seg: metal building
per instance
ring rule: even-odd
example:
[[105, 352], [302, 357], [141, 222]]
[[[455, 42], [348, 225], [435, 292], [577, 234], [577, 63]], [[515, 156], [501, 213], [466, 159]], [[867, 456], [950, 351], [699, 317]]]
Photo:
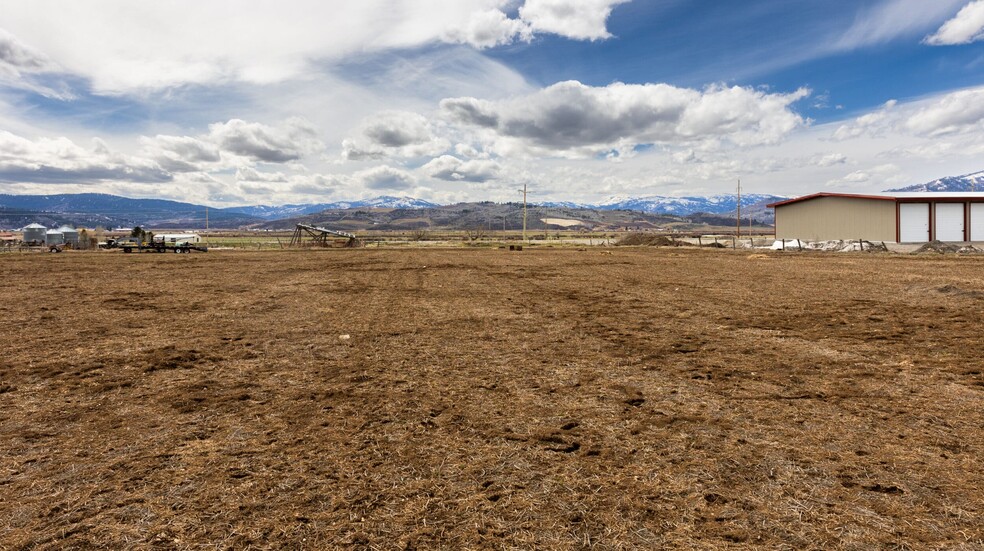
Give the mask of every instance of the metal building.
[[47, 227], [37, 223], [33, 223], [23, 228], [23, 241], [27, 243], [33, 242], [38, 243], [42, 243], [46, 240]]
[[65, 244], [69, 244], [73, 247], [78, 247], [79, 243], [79, 231], [73, 227], [65, 225], [61, 227], [56, 230], [63, 234], [63, 241]]
[[775, 209], [776, 239], [797, 239], [813, 241], [863, 239], [871, 241], [914, 243], [936, 240], [957, 242], [984, 241], [984, 193], [907, 193], [863, 195], [831, 193], [819, 193], [767, 205]]

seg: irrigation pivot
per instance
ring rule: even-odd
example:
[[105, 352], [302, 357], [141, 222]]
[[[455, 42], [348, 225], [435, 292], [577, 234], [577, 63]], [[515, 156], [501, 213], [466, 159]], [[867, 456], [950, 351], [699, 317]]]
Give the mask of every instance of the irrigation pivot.
[[325, 247], [330, 246], [329, 239], [335, 237], [347, 238], [346, 247], [356, 247], [358, 242], [355, 235], [347, 232], [312, 226], [301, 224], [297, 224], [290, 242], [290, 247], [302, 246], [304, 236], [310, 237], [313, 244]]

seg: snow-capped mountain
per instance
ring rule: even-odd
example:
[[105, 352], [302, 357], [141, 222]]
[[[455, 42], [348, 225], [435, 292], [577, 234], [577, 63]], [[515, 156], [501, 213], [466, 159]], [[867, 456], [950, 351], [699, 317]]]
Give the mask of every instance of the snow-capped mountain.
[[268, 220], [282, 219], [316, 213], [329, 210], [360, 208], [428, 208], [439, 206], [424, 200], [408, 197], [379, 196], [371, 199], [310, 204], [292, 204], [276, 206], [260, 205], [228, 208], [223, 210], [230, 212], [236, 212], [258, 217]]
[[584, 203], [573, 202], [565, 201], [548, 201], [544, 202], [536, 202], [535, 204], [539, 206], [555, 208], [596, 208], [591, 205]]
[[[699, 212], [715, 214], [729, 214], [735, 212], [737, 204], [737, 197], [733, 194], [702, 197], [676, 197], [654, 196], [631, 198], [624, 198], [614, 197], [603, 203], [592, 207], [603, 210], [633, 210], [651, 213], [663, 213], [675, 215], [687, 215]], [[763, 194], [742, 195], [741, 202], [743, 209], [784, 199], [785, 197]]]
[[927, 183], [914, 185], [902, 188], [886, 190], [888, 192], [966, 192], [979, 191], [984, 192], [984, 171], [961, 176], [947, 177], [941, 178]]

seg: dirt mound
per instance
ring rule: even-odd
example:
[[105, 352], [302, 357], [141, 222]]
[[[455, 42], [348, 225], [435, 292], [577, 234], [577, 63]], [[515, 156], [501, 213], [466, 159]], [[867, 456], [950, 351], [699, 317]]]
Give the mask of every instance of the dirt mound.
[[957, 250], [957, 254], [966, 255], [973, 255], [980, 254], [984, 253], [982, 250], [975, 247], [971, 245], [967, 245], [962, 247]]
[[912, 254], [935, 253], [941, 254], [950, 253], [956, 253], [962, 248], [950, 243], [946, 243], [938, 240], [934, 240], [923, 245], [914, 251]]
[[632, 233], [615, 242], [617, 246], [655, 246], [659, 247], [670, 246], [678, 247], [684, 244], [670, 237], [662, 235], [654, 235], [643, 233]]

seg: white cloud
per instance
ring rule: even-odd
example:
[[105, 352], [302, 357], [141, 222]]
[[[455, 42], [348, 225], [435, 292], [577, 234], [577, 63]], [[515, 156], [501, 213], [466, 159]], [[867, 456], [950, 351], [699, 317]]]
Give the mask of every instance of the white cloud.
[[487, 159], [477, 159], [465, 161], [449, 155], [444, 155], [430, 161], [421, 167], [421, 171], [433, 178], [448, 181], [461, 181], [481, 183], [498, 178], [502, 167], [495, 161]]
[[224, 123], [217, 123], [210, 125], [208, 139], [224, 151], [236, 155], [255, 161], [274, 163], [284, 163], [297, 160], [306, 154], [316, 153], [325, 147], [317, 138], [317, 133], [310, 125], [299, 119], [291, 119], [282, 127], [276, 128], [258, 123], [250, 123], [237, 118]]
[[974, 0], [961, 9], [955, 17], [949, 20], [935, 33], [925, 38], [924, 43], [937, 46], [966, 44], [978, 41], [984, 40], [984, 0]]
[[833, 134], [833, 139], [840, 141], [865, 135], [873, 137], [884, 131], [886, 122], [891, 120], [892, 112], [893, 108], [898, 104], [897, 100], [889, 100], [878, 110], [859, 117], [847, 124], [841, 124]]
[[140, 182], [167, 182], [173, 178], [170, 174], [152, 161], [126, 155], [113, 151], [102, 140], [94, 139], [92, 149], [86, 149], [63, 137], [53, 139], [47, 138], [31, 140], [0, 130], [0, 182], [26, 182], [60, 184], [89, 184], [111, 181]]
[[448, 31], [444, 39], [450, 42], [457, 42], [471, 45], [480, 48], [486, 48], [513, 43], [517, 39], [528, 42], [532, 39], [532, 31], [527, 23], [522, 21], [508, 18], [501, 10], [494, 9], [477, 12], [472, 15], [467, 24], [460, 28], [455, 28]]
[[963, 90], [947, 94], [936, 100], [920, 106], [905, 121], [905, 127], [915, 133], [932, 137], [984, 130], [984, 87], [973, 89]]
[[932, 138], [957, 134], [972, 134], [984, 131], [984, 86], [947, 93], [903, 105], [894, 100], [888, 102], [880, 109], [857, 118], [849, 123], [840, 125], [831, 137], [836, 140], [844, 140], [863, 136], [876, 137], [892, 132]]
[[[98, 94], [117, 94], [165, 89], [191, 84], [208, 85], [236, 82], [267, 84], [299, 78], [325, 63], [336, 63], [351, 55], [421, 47], [439, 41], [465, 43], [481, 48], [530, 39], [533, 31], [556, 34], [575, 39], [596, 39], [608, 36], [605, 23], [612, 6], [626, 0], [528, 0], [519, 19], [509, 19], [503, 11], [517, 6], [514, 0], [421, 0], [414, 2], [375, 0], [324, 3], [318, 0], [283, 0], [279, 2], [253, 2], [246, 5], [190, 0], [170, 0], [166, 2], [134, 2], [130, 0], [100, 0], [96, 6], [89, 2], [64, 2], [60, 0], [0, 0], [4, 28], [35, 47], [41, 59], [49, 59], [69, 73], [89, 79]], [[18, 59], [24, 63], [27, 50], [18, 46]], [[37, 14], [59, 14], [55, 17], [41, 17]]]
[[835, 51], [843, 51], [876, 44], [883, 44], [902, 37], [919, 36], [952, 14], [954, 10], [966, 0], [883, 0], [874, 6], [861, 12], [856, 19], [853, 25], [842, 34], [839, 39], [831, 43], [831, 49]]
[[819, 167], [828, 167], [845, 164], [847, 161], [847, 156], [839, 153], [829, 153], [827, 154], [818, 154], [813, 156], [810, 160], [811, 163]]
[[438, 155], [451, 147], [450, 141], [435, 136], [431, 125], [425, 117], [416, 113], [393, 111], [385, 111], [370, 117], [363, 121], [358, 137], [343, 140], [343, 157], [349, 160], [379, 159], [390, 156], [409, 158]]
[[854, 171], [840, 178], [828, 181], [825, 185], [828, 187], [849, 187], [876, 181], [882, 186], [900, 183], [900, 181], [894, 177], [900, 173], [900, 168], [893, 164], [884, 164], [871, 167], [870, 169]]
[[372, 190], [379, 190], [401, 191], [410, 189], [416, 184], [417, 180], [414, 176], [407, 171], [384, 165], [357, 172], [352, 175], [352, 182], [356, 184]]
[[46, 74], [56, 72], [59, 68], [46, 55], [23, 43], [10, 33], [0, 27], [0, 85], [32, 91], [44, 96], [57, 99], [69, 99], [73, 97], [71, 93], [63, 83], [54, 84], [44, 83], [40, 77]]
[[590, 156], [614, 150], [631, 151], [634, 145], [654, 143], [682, 144], [723, 140], [739, 146], [773, 143], [807, 122], [790, 109], [790, 105], [809, 94], [805, 89], [789, 94], [773, 94], [742, 87], [712, 87], [702, 92], [663, 84], [631, 85], [617, 83], [604, 87], [590, 87], [573, 80], [556, 84], [530, 95], [506, 101], [494, 102], [468, 97], [447, 99], [441, 102], [442, 111], [454, 122], [491, 132], [499, 154], [522, 151], [578, 157]]
[[197, 138], [186, 136], [176, 136], [158, 135], [153, 138], [144, 137], [140, 140], [144, 147], [144, 154], [157, 161], [162, 167], [171, 172], [199, 172], [211, 165], [221, 160], [220, 150], [216, 145]]
[[530, 25], [533, 30], [552, 33], [571, 38], [585, 40], [596, 40], [611, 37], [606, 28], [606, 22], [613, 8], [630, 0], [527, 0], [519, 11], [520, 17]]

